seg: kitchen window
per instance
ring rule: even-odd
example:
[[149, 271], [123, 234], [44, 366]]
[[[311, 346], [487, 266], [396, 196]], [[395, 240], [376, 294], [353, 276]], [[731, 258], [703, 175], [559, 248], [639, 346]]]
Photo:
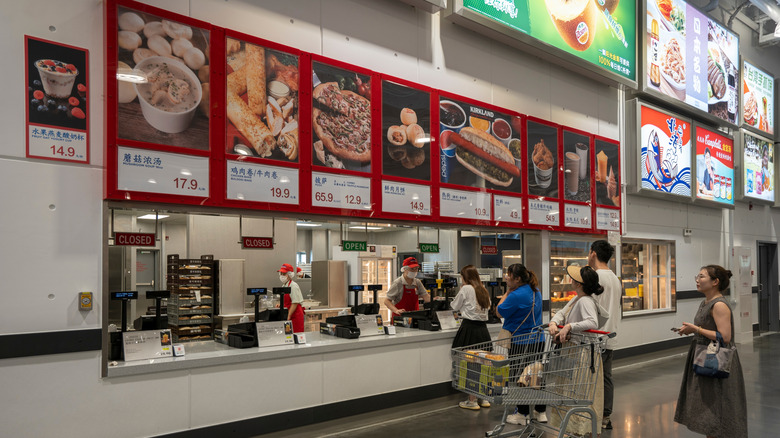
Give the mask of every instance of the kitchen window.
[[621, 278], [623, 287], [622, 304], [623, 316], [628, 316], [653, 312], [676, 311], [675, 286], [675, 243], [671, 241], [659, 241], [624, 239], [621, 245]]

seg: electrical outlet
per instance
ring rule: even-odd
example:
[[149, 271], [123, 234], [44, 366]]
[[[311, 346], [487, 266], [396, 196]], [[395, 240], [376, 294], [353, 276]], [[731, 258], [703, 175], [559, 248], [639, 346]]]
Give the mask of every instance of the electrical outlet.
[[686, 228], [684, 229], [683, 230], [683, 236], [686, 237], [690, 237], [692, 234], [692, 229]]

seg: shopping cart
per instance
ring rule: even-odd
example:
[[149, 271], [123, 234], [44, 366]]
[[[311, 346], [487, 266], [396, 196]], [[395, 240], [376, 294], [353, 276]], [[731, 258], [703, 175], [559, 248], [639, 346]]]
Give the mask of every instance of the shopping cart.
[[[561, 345], [554, 343], [545, 331], [546, 327], [541, 325], [529, 333], [469, 346], [452, 349], [452, 384], [455, 389], [488, 401], [494, 405], [505, 405], [500, 424], [491, 431], [486, 432], [486, 437], [541, 437], [545, 430], [557, 433], [558, 438], [570, 436], [566, 432], [570, 420], [577, 416], [590, 419], [593, 437], [597, 434], [597, 415], [590, 406], [593, 402], [598, 382], [601, 351], [608, 337], [615, 337], [614, 333], [591, 330], [573, 334], [571, 340]], [[503, 433], [507, 418], [516, 405], [547, 405], [560, 420], [560, 428], [531, 420], [524, 428]]]

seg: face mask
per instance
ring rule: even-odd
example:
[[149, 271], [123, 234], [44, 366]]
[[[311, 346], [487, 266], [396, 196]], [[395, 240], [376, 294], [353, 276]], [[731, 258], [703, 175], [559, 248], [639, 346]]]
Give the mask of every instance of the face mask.
[[404, 274], [406, 278], [411, 280], [412, 279], [416, 277], [416, 273], [410, 272], [411, 271], [406, 271]]
[[281, 283], [284, 284], [289, 280], [288, 276], [284, 275], [280, 275], [280, 277], [279, 278]]

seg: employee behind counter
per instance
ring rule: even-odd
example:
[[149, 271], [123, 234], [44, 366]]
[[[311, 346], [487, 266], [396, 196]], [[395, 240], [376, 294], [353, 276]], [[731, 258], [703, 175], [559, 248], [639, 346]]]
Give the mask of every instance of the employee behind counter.
[[396, 316], [408, 311], [415, 311], [419, 310], [418, 297], [422, 297], [425, 303], [430, 301], [430, 296], [424, 287], [422, 282], [416, 278], [419, 268], [419, 264], [414, 257], [408, 257], [403, 261], [401, 269], [402, 275], [393, 281], [387, 293], [384, 303], [387, 308]]

